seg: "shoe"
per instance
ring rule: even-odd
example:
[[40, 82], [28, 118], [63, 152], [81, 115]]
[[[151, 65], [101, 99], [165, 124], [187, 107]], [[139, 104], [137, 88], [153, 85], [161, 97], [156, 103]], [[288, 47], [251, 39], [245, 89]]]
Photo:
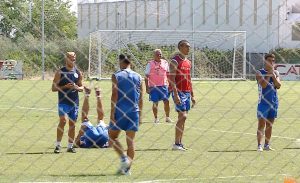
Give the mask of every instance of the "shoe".
[[263, 148], [262, 145], [258, 145], [257, 151], [259, 152], [263, 152]]
[[76, 151], [74, 147], [70, 147], [72, 148], [67, 148], [67, 152], [74, 153], [76, 153]]
[[59, 145], [55, 147], [54, 153], [60, 153], [61, 151], [61, 145], [60, 147]]
[[119, 169], [117, 173], [117, 174], [130, 176], [131, 174], [130, 167], [127, 168], [123, 170], [124, 169]]
[[125, 175], [129, 175], [131, 174], [130, 171], [130, 162], [126, 156], [122, 161], [121, 160], [119, 171], [118, 169], [117, 174]]
[[157, 118], [155, 118], [154, 121], [154, 123], [159, 123], [159, 119]]
[[186, 151], [185, 147], [184, 149], [183, 147], [180, 143], [180, 145], [173, 144], [172, 150]]
[[263, 150], [268, 151], [273, 151], [276, 150], [272, 148], [269, 144], [265, 144]]
[[185, 150], [189, 150], [189, 148], [187, 148], [182, 144], [179, 145]]
[[173, 121], [170, 117], [166, 117], [166, 122], [169, 123], [173, 123]]

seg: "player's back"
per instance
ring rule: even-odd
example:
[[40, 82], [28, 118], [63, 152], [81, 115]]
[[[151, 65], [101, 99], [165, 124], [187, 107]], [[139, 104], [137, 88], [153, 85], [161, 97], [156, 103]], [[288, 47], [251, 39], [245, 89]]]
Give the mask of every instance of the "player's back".
[[[259, 84], [258, 83], [258, 87], [259, 97], [258, 104], [275, 105], [279, 104], [278, 103], [277, 89], [275, 88], [274, 83], [272, 78], [270, 78], [269, 82], [266, 87], [267, 88], [261, 88], [263, 87]], [[264, 78], [267, 74], [267, 71], [264, 69], [260, 69], [259, 71]]]
[[116, 78], [117, 82], [118, 90], [118, 97], [116, 111], [117, 112], [125, 113], [130, 112], [134, 112], [139, 111], [138, 101], [139, 101], [140, 94], [141, 76], [137, 73], [133, 71], [130, 69], [125, 69], [118, 71], [114, 74]]

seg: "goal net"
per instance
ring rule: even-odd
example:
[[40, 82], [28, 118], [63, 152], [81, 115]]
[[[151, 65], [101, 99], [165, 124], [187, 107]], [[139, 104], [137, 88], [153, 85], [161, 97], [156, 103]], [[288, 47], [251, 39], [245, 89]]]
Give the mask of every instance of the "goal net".
[[143, 75], [147, 62], [153, 58], [153, 50], [158, 48], [162, 50], [163, 56], [166, 60], [170, 61], [173, 56], [178, 53], [177, 46], [178, 42], [183, 39], [188, 40], [191, 46], [190, 53], [188, 57], [192, 63], [192, 78], [206, 80], [210, 79], [221, 80], [240, 80], [245, 79], [246, 73], [246, 32], [242, 31], [197, 31], [151, 30], [100, 30], [90, 34], [89, 63], [89, 68], [88, 72], [89, 78], [105, 79], [110, 77], [112, 73], [118, 70], [118, 55], [122, 53], [130, 55], [133, 61], [133, 70]]

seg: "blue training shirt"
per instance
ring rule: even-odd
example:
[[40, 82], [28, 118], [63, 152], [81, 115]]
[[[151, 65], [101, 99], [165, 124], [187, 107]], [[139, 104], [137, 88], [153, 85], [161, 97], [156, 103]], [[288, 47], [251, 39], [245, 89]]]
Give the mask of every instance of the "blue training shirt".
[[[278, 105], [278, 102], [277, 89], [276, 89], [272, 78], [270, 78], [269, 82], [266, 88], [262, 88], [260, 84], [258, 84], [258, 88], [259, 96], [258, 104], [273, 105]], [[261, 69], [259, 70], [262, 76], [265, 77], [267, 73], [268, 72], [264, 69]]]
[[[79, 105], [79, 100], [78, 91], [76, 90], [64, 89], [63, 92], [59, 91], [58, 92], [58, 103], [61, 104], [65, 104], [73, 106], [78, 105]], [[74, 83], [76, 84], [79, 80], [80, 74], [79, 70], [74, 67], [73, 69], [69, 71], [66, 67], [62, 67], [60, 70], [61, 74], [61, 78], [59, 84], [58, 82], [58, 86], [63, 86], [69, 83]]]
[[140, 96], [141, 76], [137, 73], [135, 72], [130, 69], [124, 69], [116, 72], [114, 75], [116, 77], [118, 89], [118, 98], [116, 106], [116, 113], [124, 113], [135, 112], [139, 111], [139, 100]]
[[107, 127], [104, 127], [100, 125], [96, 126], [98, 127], [93, 126], [90, 122], [85, 122], [84, 124], [86, 127], [84, 134], [81, 138], [81, 141], [84, 143], [80, 146], [83, 148], [90, 148], [95, 146], [102, 147], [108, 142], [108, 131]]

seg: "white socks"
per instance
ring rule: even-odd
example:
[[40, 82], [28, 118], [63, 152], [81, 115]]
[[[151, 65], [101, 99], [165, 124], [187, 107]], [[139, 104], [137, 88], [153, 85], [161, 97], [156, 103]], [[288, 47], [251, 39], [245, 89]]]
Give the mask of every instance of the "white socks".
[[57, 141], [56, 140], [55, 146], [61, 146], [61, 142]]
[[73, 143], [68, 143], [68, 148], [72, 148], [73, 147]]

